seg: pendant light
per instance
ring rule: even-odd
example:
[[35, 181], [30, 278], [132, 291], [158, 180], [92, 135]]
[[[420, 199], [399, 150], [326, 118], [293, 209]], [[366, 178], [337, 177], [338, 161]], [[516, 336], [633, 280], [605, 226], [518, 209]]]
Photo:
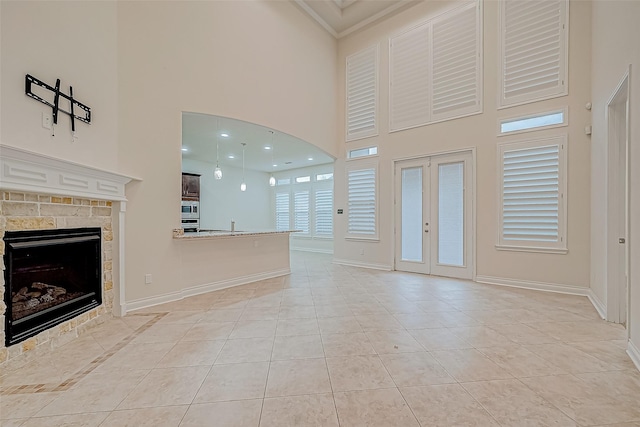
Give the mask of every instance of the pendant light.
[[[271, 150], [272, 166], [274, 163], [273, 164], [274, 153], [273, 136], [274, 132], [270, 130], [271, 136]], [[276, 183], [276, 180], [272, 173], [269, 179], [269, 185], [272, 187], [274, 187]]]
[[245, 174], [245, 149], [246, 143], [242, 143], [243, 148], [242, 149], [242, 175], [242, 182], [240, 188], [242, 192], [246, 191]]
[[222, 171], [220, 167], [219, 166], [219, 119], [217, 119], [216, 124], [217, 122], [216, 129], [216, 166], [214, 170], [214, 176], [216, 180], [218, 180], [222, 179]]

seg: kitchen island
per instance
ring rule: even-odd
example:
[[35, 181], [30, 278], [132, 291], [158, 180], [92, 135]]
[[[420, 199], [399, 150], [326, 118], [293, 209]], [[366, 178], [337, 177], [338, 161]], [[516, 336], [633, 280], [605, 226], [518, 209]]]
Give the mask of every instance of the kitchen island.
[[200, 230], [191, 232], [187, 231], [183, 233], [178, 232], [174, 234], [174, 238], [179, 239], [201, 239], [222, 238], [235, 237], [260, 236], [278, 234], [286, 234], [287, 236], [291, 233], [298, 232], [294, 230], [279, 231], [275, 230], [263, 230], [245, 231], [233, 230], [235, 231], [227, 230]]
[[248, 231], [211, 230], [195, 232], [183, 232], [178, 230], [174, 232], [174, 239], [180, 247], [181, 260], [180, 264], [181, 298], [189, 296], [290, 274], [289, 236], [295, 230], [281, 231], [270, 230]]

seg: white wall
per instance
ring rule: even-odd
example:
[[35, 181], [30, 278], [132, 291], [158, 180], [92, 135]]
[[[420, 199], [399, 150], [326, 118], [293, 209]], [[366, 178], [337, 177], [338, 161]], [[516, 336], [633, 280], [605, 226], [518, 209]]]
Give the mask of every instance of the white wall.
[[[593, 237], [591, 262], [592, 290], [606, 303], [606, 243], [607, 157], [607, 124], [605, 118], [605, 111], [607, 102], [630, 65], [632, 69], [630, 76], [631, 97], [630, 102], [630, 213], [630, 234], [628, 242], [630, 246], [630, 309], [628, 326], [632, 343], [640, 349], [640, 265], [635, 261], [640, 259], [640, 250], [636, 242], [640, 242], [640, 194], [640, 144], [640, 120], [638, 120], [638, 109], [640, 105], [640, 50], [637, 45], [640, 38], [640, 1], [593, 1], [592, 80], [592, 115], [593, 125], [591, 166], [592, 164], [591, 189], [592, 199], [591, 208], [592, 212], [591, 231]], [[608, 236], [610, 240], [619, 236]]]
[[[0, 143], [109, 170], [118, 170], [117, 115], [117, 2], [38, 1], [1, 1], [1, 15], [1, 112]], [[25, 96], [25, 74], [30, 74], [51, 86], [60, 78], [62, 92], [69, 95], [69, 85], [73, 86], [75, 98], [91, 108], [92, 120], [90, 125], [76, 121], [76, 142], [72, 141], [69, 115], [60, 114], [53, 139], [51, 130], [42, 128], [42, 112], [52, 113], [51, 108]], [[68, 111], [68, 102], [62, 99], [59, 106]], [[53, 96], [45, 98], [53, 100]]]
[[[118, 2], [119, 162], [122, 171], [141, 177], [143, 181], [128, 186], [126, 247], [127, 261], [127, 299], [131, 300], [173, 292], [180, 288], [180, 246], [172, 237], [171, 231], [179, 222], [181, 155], [181, 115], [184, 110], [244, 120], [284, 132], [316, 145], [328, 153], [336, 154], [336, 41], [290, 2], [256, 1], [209, 1], [205, 2]], [[144, 285], [144, 273], [151, 273], [156, 278], [152, 287]]]
[[232, 219], [236, 224], [236, 230], [264, 230], [274, 228], [274, 215], [271, 208], [270, 187], [268, 183], [269, 174], [262, 172], [249, 170], [245, 170], [245, 181], [248, 189], [244, 192], [240, 191], [240, 185], [242, 181], [242, 169], [227, 167], [223, 167], [223, 176], [222, 180], [216, 180], [213, 175], [215, 163], [186, 159], [182, 159], [182, 171], [192, 173], [200, 174], [200, 229], [217, 229], [228, 230]]
[[[562, 285], [586, 293], [589, 285], [589, 232], [589, 173], [590, 143], [583, 130], [590, 119], [584, 105], [590, 98], [590, 83], [591, 7], [589, 2], [575, 1], [570, 4], [569, 96], [501, 110], [497, 110], [498, 78], [498, 1], [484, 1], [484, 112], [478, 115], [389, 134], [388, 101], [389, 56], [388, 37], [451, 8], [452, 2], [437, 2], [425, 2], [363, 31], [340, 40], [339, 45], [340, 135], [344, 135], [344, 81], [346, 56], [376, 43], [380, 43], [379, 90], [380, 105], [378, 123], [380, 135], [345, 144], [347, 150], [374, 145], [379, 147], [379, 173], [380, 241], [375, 243], [344, 240], [347, 224], [346, 216], [336, 216], [335, 258], [358, 263], [391, 267], [393, 263], [393, 159], [416, 156], [476, 146], [477, 159], [476, 178], [477, 222], [476, 227], [477, 275], [502, 279], [524, 280], [541, 284]], [[569, 106], [569, 126], [560, 131], [568, 133], [569, 148], [568, 167], [568, 251], [567, 255], [503, 251], [496, 250], [498, 218], [498, 170], [496, 150], [498, 142], [507, 142], [513, 137], [496, 137], [498, 119]], [[336, 209], [346, 208], [345, 164], [343, 155], [336, 163]], [[519, 135], [519, 139], [557, 134], [557, 130], [546, 130], [527, 135]]]

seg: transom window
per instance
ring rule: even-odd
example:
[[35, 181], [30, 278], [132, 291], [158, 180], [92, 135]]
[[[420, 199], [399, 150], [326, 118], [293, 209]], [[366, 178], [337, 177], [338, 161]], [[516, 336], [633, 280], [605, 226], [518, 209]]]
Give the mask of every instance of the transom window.
[[567, 118], [566, 109], [541, 113], [520, 117], [501, 120], [499, 132], [500, 135], [547, 129], [567, 125]]
[[372, 146], [374, 147], [369, 147], [351, 150], [348, 151], [348, 158], [350, 159], [369, 156], [377, 155], [378, 151], [377, 146]]

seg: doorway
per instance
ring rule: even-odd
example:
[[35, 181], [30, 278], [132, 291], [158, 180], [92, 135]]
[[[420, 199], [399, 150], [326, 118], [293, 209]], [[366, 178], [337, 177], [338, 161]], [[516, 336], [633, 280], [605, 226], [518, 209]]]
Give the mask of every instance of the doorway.
[[395, 162], [395, 270], [467, 279], [473, 279], [473, 178], [472, 151], [444, 154]]
[[628, 240], [629, 220], [629, 128], [628, 124], [629, 116], [629, 73], [627, 72], [607, 103], [608, 151], [609, 155], [608, 168], [608, 206], [607, 215], [608, 219], [607, 264], [607, 320], [626, 325], [627, 321], [629, 285], [629, 244]]

